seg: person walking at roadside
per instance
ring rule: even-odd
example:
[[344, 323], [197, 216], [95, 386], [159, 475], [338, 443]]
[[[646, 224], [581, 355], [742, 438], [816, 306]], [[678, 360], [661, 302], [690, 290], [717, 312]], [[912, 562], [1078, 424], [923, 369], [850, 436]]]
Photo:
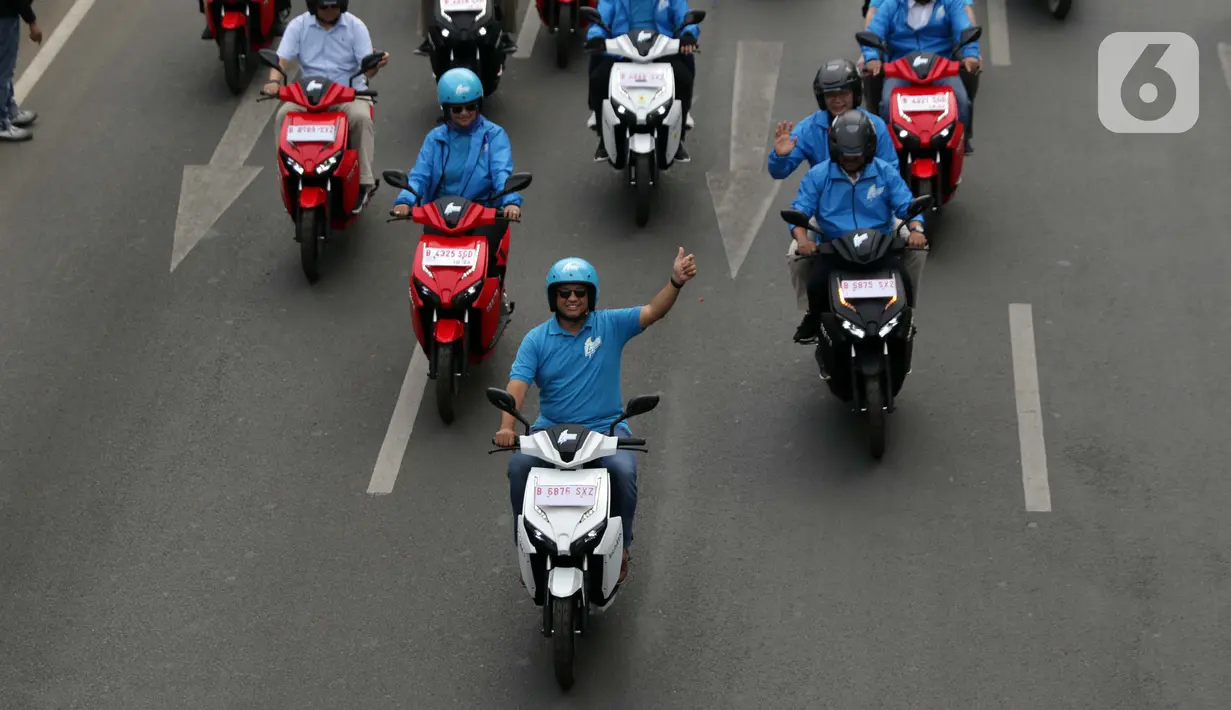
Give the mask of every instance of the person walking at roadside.
[[29, 25], [29, 36], [32, 41], [41, 44], [43, 36], [32, 7], [32, 0], [0, 0], [0, 141], [22, 141], [31, 139], [32, 134], [28, 127], [38, 118], [35, 112], [21, 109], [15, 98], [15, 76], [21, 36], [21, 20]]

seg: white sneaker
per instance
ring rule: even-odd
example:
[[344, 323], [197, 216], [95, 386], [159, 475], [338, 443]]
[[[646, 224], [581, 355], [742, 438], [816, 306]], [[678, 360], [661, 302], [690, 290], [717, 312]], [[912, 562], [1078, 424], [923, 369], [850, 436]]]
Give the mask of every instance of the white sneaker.
[[597, 125], [596, 114], [592, 111], [589, 115], [587, 122], [587, 128], [591, 130], [595, 129]]
[[0, 140], [14, 142], [25, 141], [32, 138], [32, 134], [29, 130], [15, 126], [11, 126], [4, 130], [0, 130]]
[[11, 124], [17, 127], [24, 128], [33, 124], [38, 119], [38, 114], [34, 111], [22, 109], [15, 115], [10, 117]]
[[686, 117], [685, 124], [688, 129], [693, 129], [695, 126], [695, 122], [693, 116], [690, 111]]

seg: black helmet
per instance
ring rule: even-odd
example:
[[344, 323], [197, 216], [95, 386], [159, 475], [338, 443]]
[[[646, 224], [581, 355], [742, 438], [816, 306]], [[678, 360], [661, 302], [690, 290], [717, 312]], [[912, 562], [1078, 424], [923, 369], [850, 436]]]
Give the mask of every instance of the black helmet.
[[830, 127], [828, 137], [830, 160], [838, 164], [843, 156], [850, 157], [857, 156], [862, 157], [864, 166], [870, 163], [875, 156], [877, 145], [877, 139], [875, 127], [869, 117], [859, 110], [851, 109], [836, 117]]
[[813, 83], [813, 90], [820, 110], [827, 110], [822, 94], [846, 91], [851, 91], [853, 95], [853, 105], [857, 106], [861, 103], [862, 95], [862, 80], [855, 63], [846, 58], [829, 61], [818, 70]]
[[308, 12], [315, 16], [320, 6], [338, 6], [342, 13], [348, 12], [349, 0], [306, 0]]

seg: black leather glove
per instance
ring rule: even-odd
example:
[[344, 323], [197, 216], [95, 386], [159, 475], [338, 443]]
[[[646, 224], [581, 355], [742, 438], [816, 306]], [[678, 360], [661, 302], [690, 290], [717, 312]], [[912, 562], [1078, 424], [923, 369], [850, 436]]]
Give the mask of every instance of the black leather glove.
[[690, 33], [686, 33], [681, 36], [680, 41], [681, 46], [697, 46], [697, 38]]
[[586, 40], [583, 46], [585, 50], [596, 51], [600, 51], [605, 49], [606, 43], [605, 45], [606, 40], [600, 36], [592, 38]]

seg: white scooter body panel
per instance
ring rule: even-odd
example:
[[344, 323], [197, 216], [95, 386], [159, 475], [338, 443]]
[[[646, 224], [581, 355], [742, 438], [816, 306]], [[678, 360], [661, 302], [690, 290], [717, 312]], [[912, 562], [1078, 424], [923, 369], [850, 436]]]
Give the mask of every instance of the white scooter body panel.
[[552, 598], [558, 598], [567, 599], [581, 591], [584, 578], [582, 570], [578, 568], [565, 567], [551, 569], [548, 575], [548, 589]]
[[478, 13], [475, 19], [481, 22], [490, 13], [490, 5], [489, 0], [438, 0], [437, 4], [441, 13], [447, 17], [451, 17], [455, 13], [474, 12]]
[[[614, 152], [616, 131], [624, 131], [619, 118], [621, 114], [633, 113], [639, 125], [644, 125], [651, 114], [663, 115], [661, 129], [668, 133], [667, 160], [668, 167], [672, 163], [680, 141], [683, 117], [680, 104], [677, 99], [674, 72], [671, 64], [655, 60], [679, 53], [680, 41], [660, 33], [644, 56], [638, 52], [633, 35], [625, 35], [606, 41], [606, 51], [623, 59], [613, 66], [608, 87], [608, 99], [603, 102], [600, 130], [609, 152], [609, 164], [616, 166], [617, 156]], [[650, 134], [631, 134], [628, 144], [630, 154], [655, 154], [655, 137]], [[649, 31], [639, 31], [635, 35], [648, 39]]]
[[[610, 495], [610, 477], [605, 469], [586, 469], [570, 471], [537, 467], [531, 470], [527, 483], [523, 508], [523, 517], [529, 522], [530, 528], [554, 542], [561, 554], [566, 555], [574, 541], [584, 538], [608, 518]], [[597, 487], [593, 507], [569, 506], [537, 506], [534, 499], [536, 488], [560, 487], [591, 486]]]

